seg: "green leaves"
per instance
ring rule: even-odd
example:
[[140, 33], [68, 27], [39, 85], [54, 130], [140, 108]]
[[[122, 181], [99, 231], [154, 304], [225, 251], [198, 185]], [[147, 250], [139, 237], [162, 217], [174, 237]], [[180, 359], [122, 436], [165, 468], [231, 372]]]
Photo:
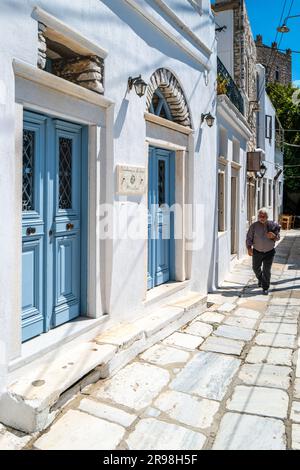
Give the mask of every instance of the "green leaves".
[[[276, 110], [279, 119], [283, 127], [286, 131], [284, 133], [284, 141], [291, 144], [300, 145], [300, 89], [296, 88], [291, 85], [285, 85], [278, 83], [270, 83], [267, 88], [267, 92]], [[294, 147], [289, 147], [285, 144], [284, 149], [284, 167], [285, 184], [286, 190], [294, 192], [300, 191], [300, 166], [290, 167], [288, 165], [300, 165], [300, 148]]]

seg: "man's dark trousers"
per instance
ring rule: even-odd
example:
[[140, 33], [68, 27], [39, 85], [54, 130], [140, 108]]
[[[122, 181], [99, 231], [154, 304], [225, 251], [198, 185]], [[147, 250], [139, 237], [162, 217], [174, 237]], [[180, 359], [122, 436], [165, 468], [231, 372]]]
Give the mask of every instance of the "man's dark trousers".
[[261, 283], [263, 290], [268, 290], [270, 285], [271, 273], [271, 268], [275, 254], [275, 249], [264, 253], [253, 249], [253, 255], [252, 264], [253, 270], [259, 282]]

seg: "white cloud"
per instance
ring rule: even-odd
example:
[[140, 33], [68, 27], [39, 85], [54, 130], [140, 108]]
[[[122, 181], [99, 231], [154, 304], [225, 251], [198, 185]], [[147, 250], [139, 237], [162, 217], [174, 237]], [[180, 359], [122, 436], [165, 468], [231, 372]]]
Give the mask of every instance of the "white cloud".
[[296, 80], [294, 81], [293, 82], [293, 86], [300, 88], [300, 80]]

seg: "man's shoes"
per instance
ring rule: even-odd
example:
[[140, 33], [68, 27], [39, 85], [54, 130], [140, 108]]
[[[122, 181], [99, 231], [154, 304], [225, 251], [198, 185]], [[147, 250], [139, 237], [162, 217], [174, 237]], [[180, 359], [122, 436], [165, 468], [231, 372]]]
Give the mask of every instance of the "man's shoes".
[[268, 289], [263, 289], [263, 295], [268, 295], [269, 292]]

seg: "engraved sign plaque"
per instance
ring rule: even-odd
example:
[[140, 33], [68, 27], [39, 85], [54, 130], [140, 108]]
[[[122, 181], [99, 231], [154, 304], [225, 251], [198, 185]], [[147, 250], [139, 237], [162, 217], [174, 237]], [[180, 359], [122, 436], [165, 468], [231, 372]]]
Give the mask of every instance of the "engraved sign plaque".
[[133, 195], [144, 194], [145, 190], [146, 170], [144, 167], [139, 167], [119, 165], [117, 167], [117, 193], [124, 195]]

